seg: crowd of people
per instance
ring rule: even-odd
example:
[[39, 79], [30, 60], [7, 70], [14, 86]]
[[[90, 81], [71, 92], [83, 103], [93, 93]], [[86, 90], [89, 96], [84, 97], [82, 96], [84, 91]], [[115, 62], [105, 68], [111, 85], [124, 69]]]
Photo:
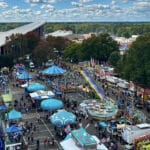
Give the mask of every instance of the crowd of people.
[[[43, 139], [44, 147], [47, 149], [55, 144], [58, 139], [63, 140], [69, 132], [70, 133], [73, 129], [77, 129], [84, 126], [92, 126], [94, 129], [93, 133], [94, 132], [99, 138], [101, 143], [105, 143], [109, 150], [117, 150], [118, 148], [118, 142], [120, 143], [122, 142], [121, 137], [120, 135], [111, 135], [113, 134], [107, 132], [107, 130], [100, 127], [97, 121], [92, 118], [87, 112], [84, 112], [80, 110], [79, 105], [81, 101], [71, 99], [68, 95], [69, 95], [66, 91], [66, 93], [62, 93], [59, 98], [63, 101], [64, 105], [64, 109], [75, 114], [77, 118], [76, 123], [72, 125], [67, 125], [61, 128], [59, 128], [51, 124], [51, 126], [53, 126], [55, 133], [55, 137], [47, 137]], [[38, 139], [35, 140], [35, 132], [38, 132], [38, 128], [37, 124], [40, 124], [42, 119], [43, 120], [48, 123], [50, 123], [49, 118], [50, 116], [56, 112], [57, 111], [53, 111], [49, 112], [45, 111], [41, 114], [40, 101], [33, 101], [29, 95], [28, 95], [24, 92], [23, 91], [19, 98], [14, 100], [13, 105], [14, 108], [19, 111], [25, 114], [27, 113], [29, 114], [32, 112], [39, 112], [40, 116], [39, 118], [32, 122], [24, 121], [21, 122], [20, 125], [23, 131], [23, 136], [27, 137], [27, 145], [31, 144], [36, 143], [36, 149], [39, 150], [40, 148], [40, 140]], [[62, 86], [68, 86], [69, 84], [79, 86], [82, 82], [84, 80], [78, 71], [72, 71], [71, 68], [66, 65], [62, 64], [62, 67], [66, 69], [70, 69], [68, 74], [64, 77], [59, 77], [59, 83], [57, 77], [54, 77], [50, 78], [50, 84], [46, 85], [52, 90], [54, 90], [54, 89], [51, 83], [53, 82], [59, 87]], [[121, 110], [123, 109], [125, 105], [130, 107], [131, 103], [126, 102], [126, 101], [130, 96], [127, 92], [123, 91], [118, 92], [118, 89], [111, 88], [107, 83], [108, 82], [99, 82], [99, 84], [101, 84], [104, 91], [108, 98], [109, 97], [113, 97], [116, 101], [119, 100], [118, 105], [119, 109]], [[12, 78], [12, 76], [9, 78], [8, 76], [8, 82], [7, 84], [11, 83], [11, 86], [19, 90], [21, 89]], [[19, 142], [21, 138], [22, 137], [15, 134], [11, 135], [12, 134], [9, 135], [10, 141], [14, 141]], [[42, 78], [36, 78], [37, 81], [44, 83], [46, 79], [43, 80]], [[83, 95], [83, 99], [88, 98], [84, 95], [83, 91], [78, 91], [77, 96], [79, 93]], [[125, 116], [124, 111], [124, 109], [119, 117]], [[135, 96], [132, 98], [136, 98]]]

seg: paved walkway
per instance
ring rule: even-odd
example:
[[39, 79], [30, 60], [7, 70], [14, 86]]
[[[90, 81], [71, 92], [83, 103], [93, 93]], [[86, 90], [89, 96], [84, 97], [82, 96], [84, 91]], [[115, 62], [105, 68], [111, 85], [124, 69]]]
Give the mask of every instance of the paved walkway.
[[[54, 146], [46, 145], [44, 143], [44, 139], [49, 138], [50, 138], [50, 139], [54, 137], [54, 132], [50, 127], [50, 123], [46, 123], [40, 116], [40, 113], [31, 113], [27, 114], [24, 114], [23, 117], [24, 122], [28, 121], [28, 124], [32, 123], [32, 124], [36, 126], [36, 131], [35, 131], [31, 129], [30, 133], [26, 133], [25, 138], [25, 140], [28, 144], [28, 149], [31, 150], [36, 150], [37, 148], [37, 140], [39, 140], [40, 146], [40, 150], [51, 150], [49, 149], [57, 150], [61, 150], [61, 148], [58, 142], [59, 141], [55, 141], [55, 145]], [[31, 139], [29, 142], [28, 137], [32, 136], [33, 133], [33, 139], [34, 139], [32, 143]]]

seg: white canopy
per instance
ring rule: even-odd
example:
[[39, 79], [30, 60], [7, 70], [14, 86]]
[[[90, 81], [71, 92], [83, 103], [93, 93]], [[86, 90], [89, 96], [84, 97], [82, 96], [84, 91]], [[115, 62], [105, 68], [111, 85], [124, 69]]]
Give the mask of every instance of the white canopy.
[[73, 150], [81, 150], [81, 148], [77, 147], [77, 146], [73, 139], [71, 137], [70, 139], [62, 141], [63, 142], [60, 142], [61, 147], [62, 145], [63, 150], [70, 150], [70, 148]]
[[[62, 145], [63, 150], [70, 150], [70, 148], [73, 150], [83, 150], [83, 148], [77, 146], [75, 142], [72, 138], [67, 139], [69, 140], [64, 140], [61, 142], [60, 143], [61, 147]], [[92, 136], [96, 141], [97, 143], [97, 150], [108, 150], [106, 146], [103, 144], [98, 144], [100, 141], [96, 136]]]
[[30, 94], [31, 98], [45, 99], [48, 98], [53, 97], [55, 95], [52, 91], [48, 91], [38, 90], [38, 91], [31, 93]]
[[118, 78], [113, 76], [106, 76], [106, 80], [109, 82], [114, 83], [118, 83]]
[[121, 82], [117, 83], [117, 86], [122, 88], [127, 89], [129, 85], [129, 83], [127, 82]]

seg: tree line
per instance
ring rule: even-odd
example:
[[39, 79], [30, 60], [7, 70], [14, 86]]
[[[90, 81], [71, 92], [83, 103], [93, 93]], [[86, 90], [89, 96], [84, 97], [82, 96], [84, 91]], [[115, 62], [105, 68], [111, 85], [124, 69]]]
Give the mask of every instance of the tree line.
[[[150, 23], [148, 22], [127, 22], [73, 22], [75, 23], [69, 22], [71, 23], [47, 23], [44, 25], [45, 31], [45, 33], [48, 33], [53, 32], [57, 30], [71, 30], [74, 32], [72, 33], [83, 34], [92, 32], [99, 33], [106, 33], [106, 32], [112, 35], [124, 37], [128, 38], [132, 36], [133, 35], [142, 35], [150, 32]], [[16, 27], [26, 24], [27, 23], [0, 23], [0, 32], [15, 28]]]
[[145, 34], [138, 37], [135, 42], [133, 42], [131, 46], [124, 56], [120, 56], [119, 51], [119, 46], [108, 33], [104, 33], [97, 35], [92, 35], [90, 38], [86, 39], [81, 43], [77, 43], [73, 42], [66, 38], [60, 37], [56, 37], [48, 36], [46, 39], [42, 40], [33, 32], [30, 32], [25, 35], [16, 34], [6, 38], [6, 51], [9, 53], [5, 56], [0, 56], [0, 67], [5, 66], [12, 66], [14, 62], [12, 60], [20, 61], [18, 58], [30, 52], [34, 61], [37, 66], [41, 66], [44, 61], [44, 63], [49, 59], [55, 59], [61, 57], [64, 61], [68, 61], [72, 63], [76, 63], [87, 60], [88, 62], [92, 58], [96, 60], [100, 63], [106, 63], [110, 65], [114, 66], [115, 69], [119, 76], [130, 81], [132, 81], [138, 84], [141, 84], [145, 86], [150, 87], [150, 33]]

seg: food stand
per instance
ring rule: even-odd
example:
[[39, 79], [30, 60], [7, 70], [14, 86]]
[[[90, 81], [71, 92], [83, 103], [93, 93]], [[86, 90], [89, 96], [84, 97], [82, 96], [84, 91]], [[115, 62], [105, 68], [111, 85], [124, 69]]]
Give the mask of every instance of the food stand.
[[97, 145], [97, 144], [94, 138], [88, 133], [87, 133], [85, 129], [81, 128], [80, 129], [72, 131], [72, 137], [78, 146], [79, 145], [81, 147], [82, 147], [86, 150], [90, 149], [91, 150], [95, 150]]
[[90, 135], [85, 129], [81, 128], [80, 129], [74, 130], [69, 134], [68, 134], [64, 140], [60, 142], [60, 144], [63, 150], [71, 150], [69, 149], [76, 150], [108, 150], [106, 146], [100, 142], [100, 140], [94, 135]]

